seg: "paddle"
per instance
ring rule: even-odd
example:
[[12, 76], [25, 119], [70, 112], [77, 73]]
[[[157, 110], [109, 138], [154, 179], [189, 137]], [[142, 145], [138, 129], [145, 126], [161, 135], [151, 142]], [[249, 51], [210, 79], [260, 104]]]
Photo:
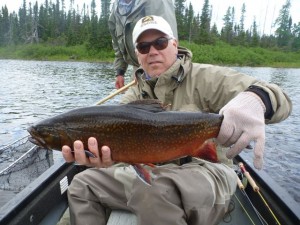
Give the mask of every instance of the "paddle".
[[122, 92], [126, 90], [130, 87], [136, 83], [136, 81], [134, 80], [132, 81], [126, 85], [112, 93], [106, 97], [97, 102], [96, 105], [98, 105], [102, 104], [108, 100], [112, 98]]

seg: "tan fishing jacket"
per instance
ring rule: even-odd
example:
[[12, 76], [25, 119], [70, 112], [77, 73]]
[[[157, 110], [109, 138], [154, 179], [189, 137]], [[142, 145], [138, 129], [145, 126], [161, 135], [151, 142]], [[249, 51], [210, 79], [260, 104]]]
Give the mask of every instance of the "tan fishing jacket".
[[142, 69], [140, 67], [136, 72], [136, 76], [138, 84], [128, 90], [122, 99], [122, 103], [126, 103], [139, 99], [158, 99], [165, 104], [170, 104], [170, 109], [178, 111], [197, 111], [218, 113], [220, 109], [239, 93], [247, 89], [251, 84], [259, 87], [269, 94], [274, 114], [266, 123], [274, 123], [279, 122], [285, 119], [290, 115], [292, 108], [292, 104], [289, 98], [277, 85], [268, 83], [225, 67], [194, 63], [191, 62], [192, 54], [188, 49], [179, 47], [179, 51], [178, 60], [164, 73], [160, 75], [158, 79], [146, 80]]
[[[292, 103], [288, 96], [276, 85], [257, 80], [256, 78], [243, 74], [229, 68], [205, 64], [191, 63], [192, 53], [187, 49], [179, 47], [178, 60], [164, 73], [157, 78], [153, 78], [146, 81], [143, 69], [139, 68], [135, 73], [138, 84], [132, 87], [126, 92], [121, 101], [123, 103], [127, 103], [135, 100], [144, 99], [158, 99], [165, 104], [170, 104], [169, 110], [184, 111], [198, 111], [216, 113], [233, 98], [239, 93], [246, 90], [251, 84], [259, 87], [266, 91], [269, 95], [274, 113], [272, 117], [264, 122], [269, 123], [275, 123], [286, 119], [290, 114], [292, 110]], [[219, 161], [228, 165], [232, 165], [232, 160], [227, 159], [225, 155], [228, 148], [218, 145], [217, 149]], [[173, 162], [178, 163], [178, 161]]]
[[[290, 115], [292, 108], [292, 103], [288, 96], [276, 85], [257, 80], [256, 78], [243, 74], [229, 68], [205, 64], [191, 63], [192, 53], [187, 49], [179, 47], [178, 60], [164, 73], [157, 78], [150, 80], [146, 80], [143, 69], [139, 68], [136, 72], [136, 77], [138, 84], [128, 90], [123, 97], [121, 103], [127, 103], [135, 100], [144, 99], [157, 99], [164, 103], [170, 105], [169, 110], [184, 111], [200, 111], [205, 112], [218, 113], [222, 107], [239, 93], [247, 89], [251, 84], [259, 87], [266, 91], [269, 95], [274, 113], [270, 120], [265, 120], [266, 123], [275, 123], [284, 120]], [[218, 158], [221, 162], [232, 166], [232, 160], [227, 159], [225, 155], [228, 148], [217, 146]]]
[[123, 74], [126, 72], [128, 65], [139, 66], [135, 53], [134, 48], [132, 41], [132, 33], [135, 25], [138, 20], [143, 17], [147, 15], [155, 15], [163, 17], [170, 25], [173, 31], [175, 38], [179, 37], [178, 36], [177, 31], [177, 26], [173, 2], [172, 0], [132, 0], [133, 7], [128, 15], [126, 14], [121, 15], [120, 11], [118, 8], [118, 0], [115, 1], [112, 7], [111, 13], [108, 24], [112, 39], [113, 48], [115, 53], [114, 68], [118, 74]]

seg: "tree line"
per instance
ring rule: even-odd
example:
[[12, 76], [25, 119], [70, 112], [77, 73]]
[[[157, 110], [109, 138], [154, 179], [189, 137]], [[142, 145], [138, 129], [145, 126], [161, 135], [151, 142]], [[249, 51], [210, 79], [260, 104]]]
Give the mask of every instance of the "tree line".
[[[0, 13], [0, 47], [11, 45], [42, 43], [70, 46], [80, 45], [84, 44], [89, 52], [96, 52], [100, 49], [112, 49], [111, 42], [111, 37], [108, 28], [108, 19], [110, 14], [111, 0], [91, 0], [90, 5], [85, 4], [81, 7], [74, 5], [74, 0], [70, 0], [70, 4], [66, 11], [65, 0], [45, 0], [43, 4], [27, 2], [23, 0], [23, 4], [19, 8], [18, 12], [10, 12], [6, 6], [2, 6]], [[209, 0], [205, 0], [201, 12], [196, 14], [191, 3], [186, 8], [186, 0], [174, 0], [175, 11], [178, 27], [179, 40], [185, 40], [192, 43], [212, 45], [219, 41], [225, 42], [235, 46], [257, 47], [277, 49], [288, 51], [300, 51], [300, 22], [294, 24], [290, 14], [291, 2], [288, 0], [281, 8], [278, 16], [274, 23], [275, 29], [275, 34], [265, 35], [259, 35], [256, 19], [254, 19], [250, 28], [245, 28], [244, 23], [247, 10], [244, 2], [241, 10], [241, 17], [236, 21], [234, 7], [228, 7], [226, 13], [223, 17], [223, 25], [220, 32], [216, 24], [212, 22], [212, 15], [213, 7], [209, 4]]]

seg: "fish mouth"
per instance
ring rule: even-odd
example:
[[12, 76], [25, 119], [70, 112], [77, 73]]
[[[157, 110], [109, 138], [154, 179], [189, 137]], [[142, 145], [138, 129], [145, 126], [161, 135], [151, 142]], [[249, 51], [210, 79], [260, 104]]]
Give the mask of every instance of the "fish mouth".
[[36, 134], [39, 133], [32, 127], [30, 127], [26, 130], [30, 133], [31, 136], [28, 137], [28, 140], [32, 143], [40, 147], [42, 147], [48, 149], [46, 142], [40, 137]]

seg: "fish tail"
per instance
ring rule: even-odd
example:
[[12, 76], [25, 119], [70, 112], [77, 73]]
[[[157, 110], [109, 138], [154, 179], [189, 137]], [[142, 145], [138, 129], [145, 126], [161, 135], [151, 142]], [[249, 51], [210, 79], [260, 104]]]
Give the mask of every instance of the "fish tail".
[[205, 160], [215, 163], [219, 162], [217, 154], [217, 150], [216, 145], [214, 142], [209, 140], [209, 141], [204, 142], [197, 152], [196, 157], [198, 157]]
[[150, 186], [151, 186], [151, 177], [150, 172], [143, 167], [139, 164], [133, 164], [132, 166], [134, 169], [136, 173], [138, 178], [146, 184]]

